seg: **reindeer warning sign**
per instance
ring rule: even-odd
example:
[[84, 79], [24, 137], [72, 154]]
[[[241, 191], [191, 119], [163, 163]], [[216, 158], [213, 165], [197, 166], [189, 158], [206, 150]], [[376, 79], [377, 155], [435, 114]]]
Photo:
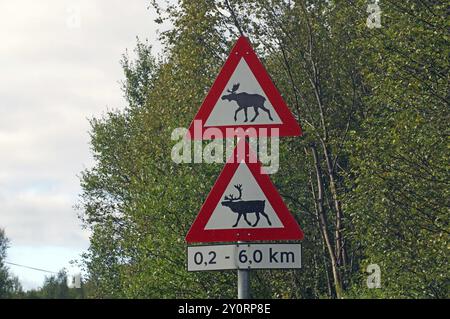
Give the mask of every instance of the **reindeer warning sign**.
[[[289, 211], [271, 181], [268, 174], [263, 174], [261, 164], [257, 161], [250, 163], [249, 159], [257, 157], [245, 156], [246, 161], [237, 161], [237, 152], [240, 147], [236, 147], [233, 156], [229, 159], [206, 200], [186, 237], [187, 243], [198, 242], [249, 241], [286, 240], [299, 240], [303, 239], [303, 233], [294, 218]], [[246, 149], [250, 152], [249, 144], [245, 144]]]
[[[258, 136], [296, 136], [301, 135], [301, 128], [297, 122], [270, 78], [267, 72], [246, 38], [242, 35], [236, 43], [200, 108], [189, 129], [191, 138], [203, 138], [203, 132], [209, 128], [218, 128], [226, 136], [227, 128], [255, 128], [254, 134]], [[194, 132], [196, 121], [201, 123], [202, 132]], [[278, 128], [277, 132], [269, 129]]]

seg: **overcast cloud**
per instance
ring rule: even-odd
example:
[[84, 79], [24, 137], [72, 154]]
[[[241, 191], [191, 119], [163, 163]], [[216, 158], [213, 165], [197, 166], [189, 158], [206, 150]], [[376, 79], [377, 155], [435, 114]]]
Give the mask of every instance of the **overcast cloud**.
[[[118, 83], [123, 77], [119, 61], [126, 48], [133, 50], [137, 36], [142, 39], [148, 38], [157, 53], [161, 46], [156, 42], [158, 26], [153, 22], [154, 12], [147, 9], [149, 0], [122, 1], [118, 0], [0, 0], [0, 227], [4, 228], [12, 243], [8, 260], [36, 267], [49, 267], [53, 270], [58, 270], [88, 247], [88, 234], [82, 230], [73, 208], [80, 190], [77, 174], [93, 164], [89, 151], [88, 118], [100, 115], [108, 109], [121, 108], [125, 103]], [[26, 288], [37, 287], [46, 274], [27, 271], [18, 267], [11, 267], [12, 271], [19, 276]]]

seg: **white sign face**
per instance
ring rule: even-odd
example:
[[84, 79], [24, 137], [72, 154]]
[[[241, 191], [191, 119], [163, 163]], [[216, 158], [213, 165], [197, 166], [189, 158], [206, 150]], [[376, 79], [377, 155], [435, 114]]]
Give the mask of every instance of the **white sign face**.
[[187, 251], [188, 257], [188, 271], [198, 271], [217, 270], [221, 270], [236, 269], [235, 254], [236, 245], [213, 245], [211, 246], [189, 246]]
[[284, 269], [301, 268], [301, 244], [238, 244], [237, 251], [237, 263], [238, 269]]
[[188, 247], [188, 271], [201, 271], [218, 270], [241, 269], [286, 269], [301, 268], [301, 244], [254, 244], [249, 244], [220, 245], [200, 246], [194, 246]]
[[[205, 123], [205, 127], [212, 126], [228, 126], [234, 124], [241, 126], [260, 124], [282, 124], [280, 118], [264, 92], [244, 58], [241, 58], [234, 72], [223, 91]], [[245, 115], [247, 111], [247, 122]]]
[[[216, 229], [251, 228], [282, 228], [284, 227], [273, 208], [261, 189], [248, 167], [245, 163], [240, 163], [234, 175], [225, 191], [222, 195], [222, 200], [218, 203], [206, 225], [205, 229], [211, 230]], [[242, 205], [255, 206], [255, 209], [248, 209], [249, 213], [243, 214], [237, 213]], [[234, 199], [230, 199], [232, 195]]]

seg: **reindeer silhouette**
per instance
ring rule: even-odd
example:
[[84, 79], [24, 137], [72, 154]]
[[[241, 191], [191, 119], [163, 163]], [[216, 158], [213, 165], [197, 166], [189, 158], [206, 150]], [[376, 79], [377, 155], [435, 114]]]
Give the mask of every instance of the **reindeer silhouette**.
[[[233, 213], [239, 214], [235, 223], [232, 227], [237, 227], [242, 215], [249, 226], [256, 227], [260, 219], [260, 214], [265, 217], [269, 225], [272, 225], [267, 214], [264, 212], [265, 206], [265, 200], [259, 200], [245, 201], [241, 200], [242, 196], [242, 185], [233, 185], [239, 192], [239, 197], [235, 198], [232, 194], [224, 197], [224, 201], [221, 202], [222, 206], [229, 207]], [[257, 218], [253, 226], [247, 218], [248, 213], [255, 213]]]
[[244, 110], [245, 118], [244, 122], [248, 122], [247, 112], [247, 108], [252, 107], [254, 108], [255, 114], [251, 121], [252, 122], [258, 117], [259, 113], [258, 109], [260, 108], [266, 112], [267, 112], [269, 117], [272, 122], [273, 120], [271, 115], [270, 110], [265, 107], [264, 104], [266, 98], [258, 94], [251, 94], [244, 92], [240, 93], [236, 93], [240, 85], [239, 83], [236, 84], [234, 84], [231, 90], [227, 90], [230, 94], [221, 96], [221, 100], [236, 101], [239, 107], [235, 112], [234, 121], [237, 121], [237, 114], [240, 110]]

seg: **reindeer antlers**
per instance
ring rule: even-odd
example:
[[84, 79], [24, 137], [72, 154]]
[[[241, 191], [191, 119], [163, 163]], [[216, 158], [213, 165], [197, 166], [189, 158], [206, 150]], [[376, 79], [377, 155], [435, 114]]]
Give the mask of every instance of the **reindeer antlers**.
[[239, 196], [240, 197], [236, 198], [231, 194], [227, 196], [227, 194], [224, 198], [224, 200], [234, 201], [235, 200], [240, 200], [242, 197], [242, 184], [238, 184], [233, 186], [239, 191]]
[[234, 84], [231, 90], [228, 89], [227, 91], [231, 93], [235, 93], [238, 89], [240, 85], [240, 83], [235, 83], [237, 84]]
[[225, 196], [225, 198], [223, 199], [227, 200], [232, 201], [237, 199], [231, 194], [229, 196]]
[[237, 184], [239, 185], [234, 185], [234, 187], [238, 190], [239, 194], [239, 198], [237, 198], [238, 200], [242, 198], [242, 184]]

